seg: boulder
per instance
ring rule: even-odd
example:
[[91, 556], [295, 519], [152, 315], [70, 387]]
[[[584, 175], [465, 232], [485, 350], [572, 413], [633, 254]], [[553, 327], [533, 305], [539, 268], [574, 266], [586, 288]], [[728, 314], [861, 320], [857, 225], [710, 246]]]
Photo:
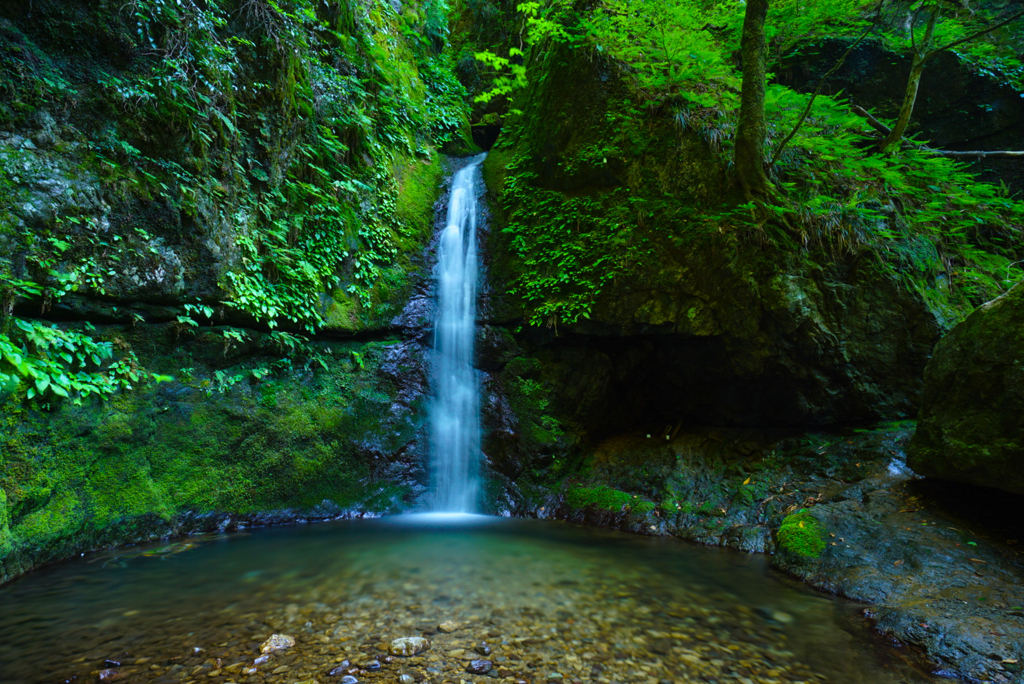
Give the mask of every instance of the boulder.
[[925, 383], [919, 425], [911, 442], [908, 463], [916, 472], [925, 476], [996, 488], [1024, 495], [1024, 337], [1024, 285], [1018, 284], [1004, 295], [981, 306], [940, 341], [925, 371]]

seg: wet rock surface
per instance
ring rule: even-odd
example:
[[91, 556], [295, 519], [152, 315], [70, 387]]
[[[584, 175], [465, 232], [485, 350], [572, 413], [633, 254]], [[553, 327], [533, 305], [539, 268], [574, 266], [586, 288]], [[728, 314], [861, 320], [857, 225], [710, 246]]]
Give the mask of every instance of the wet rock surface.
[[479, 675], [486, 674], [493, 668], [493, 664], [491, 661], [482, 659], [476, 659], [469, 662], [469, 663], [466, 667], [466, 672]]
[[[1020, 496], [923, 480], [906, 467], [906, 448], [914, 427], [908, 426], [842, 434], [819, 434], [779, 440], [777, 435], [713, 430], [666, 439], [657, 435], [609, 440], [593, 451], [590, 462], [592, 478], [642, 496], [624, 495], [621, 508], [614, 511], [595, 503], [572, 507], [572, 486], [563, 496], [534, 511], [538, 514], [647, 534], [668, 534], [708, 544], [773, 554], [773, 564], [819, 589], [870, 604], [863, 615], [882, 632], [925, 651], [937, 672], [989, 681], [1012, 681], [1022, 673], [1016, 655], [1024, 651], [1024, 555], [1021, 551], [1024, 529], [1017, 513], [1022, 503]], [[778, 529], [787, 516], [804, 510], [821, 526], [821, 556], [807, 558], [779, 544]], [[780, 624], [786, 621], [771, 614], [765, 618]]]

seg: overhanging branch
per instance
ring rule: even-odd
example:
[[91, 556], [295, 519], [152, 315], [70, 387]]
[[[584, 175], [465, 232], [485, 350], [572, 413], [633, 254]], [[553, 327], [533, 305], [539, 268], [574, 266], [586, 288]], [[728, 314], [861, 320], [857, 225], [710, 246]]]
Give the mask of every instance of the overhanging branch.
[[[910, 142], [903, 141], [907, 144], [919, 150], [938, 156], [964, 159], [987, 158], [1024, 158], [1024, 151], [1010, 151], [1006, 150], [994, 151], [959, 151], [941, 150]], [[865, 119], [870, 126], [885, 136], [891, 134], [891, 129], [883, 124], [866, 110], [859, 106], [853, 105], [851, 110]]]

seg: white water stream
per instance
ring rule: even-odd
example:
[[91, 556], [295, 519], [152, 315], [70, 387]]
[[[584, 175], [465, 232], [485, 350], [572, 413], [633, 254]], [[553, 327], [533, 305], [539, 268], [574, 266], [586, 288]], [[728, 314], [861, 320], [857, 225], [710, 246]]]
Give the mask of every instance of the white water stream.
[[446, 226], [440, 236], [435, 270], [437, 301], [434, 340], [435, 351], [432, 373], [433, 400], [430, 414], [433, 511], [472, 513], [476, 509], [479, 486], [479, 465], [481, 456], [480, 385], [476, 371], [473, 367], [477, 288], [479, 273], [476, 236], [478, 205], [475, 188], [479, 165], [486, 155], [480, 155], [455, 174], [450, 193]]

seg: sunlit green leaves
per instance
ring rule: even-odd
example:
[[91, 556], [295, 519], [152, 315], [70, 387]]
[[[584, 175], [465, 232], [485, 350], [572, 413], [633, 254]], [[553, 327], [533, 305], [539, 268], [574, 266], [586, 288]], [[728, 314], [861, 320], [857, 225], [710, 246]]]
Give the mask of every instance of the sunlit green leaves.
[[651, 96], [675, 95], [699, 107], [727, 108], [736, 104], [739, 82], [736, 72], [729, 59], [723, 39], [728, 39], [728, 34], [718, 30], [709, 30], [737, 13], [737, 9], [728, 9], [723, 6], [708, 6], [692, 0], [608, 0], [580, 24], [592, 42], [613, 57], [629, 65], [631, 73], [639, 88]]

